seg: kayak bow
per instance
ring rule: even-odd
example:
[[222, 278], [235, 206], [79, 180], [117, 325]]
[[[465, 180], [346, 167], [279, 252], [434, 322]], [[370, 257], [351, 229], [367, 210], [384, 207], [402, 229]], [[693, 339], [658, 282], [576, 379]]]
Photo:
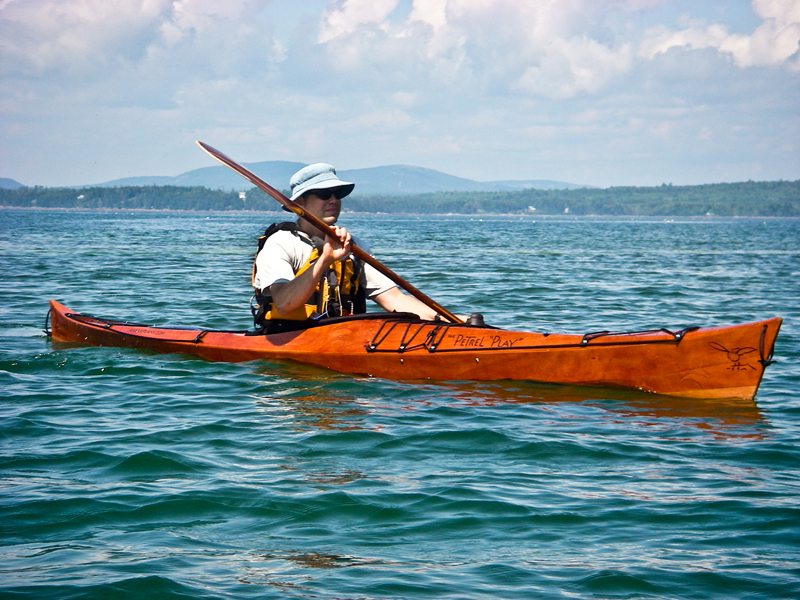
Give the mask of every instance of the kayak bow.
[[774, 345], [782, 320], [778, 318], [728, 327], [699, 328], [691, 327], [676, 332], [666, 329], [625, 333], [599, 332], [582, 335], [533, 333], [419, 320], [414, 314], [376, 313], [333, 319], [305, 328], [266, 335], [243, 331], [157, 327], [104, 319], [73, 312], [54, 300], [49, 301], [52, 340], [93, 345], [147, 349], [163, 353], [182, 353], [222, 362], [238, 362], [265, 359], [291, 360], [350, 374], [398, 380], [528, 380], [537, 382], [627, 388], [667, 395], [700, 398], [754, 398], [765, 369], [772, 361]]

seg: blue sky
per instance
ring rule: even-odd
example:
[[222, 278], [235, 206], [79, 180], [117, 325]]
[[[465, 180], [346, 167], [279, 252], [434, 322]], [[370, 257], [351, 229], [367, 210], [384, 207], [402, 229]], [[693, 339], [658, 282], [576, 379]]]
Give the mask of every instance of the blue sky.
[[28, 185], [81, 185], [140, 175], [174, 175], [214, 163], [193, 144], [199, 138], [241, 162], [269, 160], [326, 161], [343, 170], [403, 163], [477, 180], [549, 179], [601, 186], [715, 183], [725, 181], [800, 179], [800, 0], [258, 0], [0, 0], [0, 175]]

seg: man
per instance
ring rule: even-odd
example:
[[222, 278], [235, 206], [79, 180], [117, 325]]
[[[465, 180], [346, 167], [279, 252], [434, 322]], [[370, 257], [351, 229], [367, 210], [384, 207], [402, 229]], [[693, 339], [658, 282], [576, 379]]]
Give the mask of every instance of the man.
[[352, 243], [368, 251], [364, 244], [352, 238], [348, 230], [336, 226], [342, 206], [342, 199], [352, 192], [356, 184], [340, 181], [333, 166], [323, 163], [316, 163], [303, 168], [292, 176], [290, 182], [293, 200], [308, 213], [315, 216], [333, 228], [335, 236], [328, 236], [300, 217], [296, 223], [284, 223], [270, 227], [261, 239], [254, 266], [253, 281], [258, 307], [253, 309], [257, 326], [266, 326], [275, 321], [302, 320], [324, 316], [337, 316], [366, 312], [366, 298], [373, 300], [385, 311], [411, 312], [426, 320], [434, 320], [437, 315], [435, 311], [415, 298], [402, 293], [390, 279], [352, 255]]

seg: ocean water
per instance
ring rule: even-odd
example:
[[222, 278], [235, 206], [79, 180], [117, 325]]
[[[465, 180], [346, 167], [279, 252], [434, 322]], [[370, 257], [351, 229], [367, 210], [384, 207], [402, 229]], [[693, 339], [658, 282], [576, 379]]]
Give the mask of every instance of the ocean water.
[[800, 221], [765, 219], [640, 219], [344, 215], [341, 222], [369, 242], [379, 259], [455, 313], [481, 312], [492, 326], [538, 331], [583, 332], [740, 323], [778, 315], [785, 318], [774, 356], [755, 402], [678, 399], [629, 392], [520, 383], [400, 382], [354, 377], [289, 363], [217, 364], [184, 356], [53, 343], [42, 333], [50, 297], [80, 312], [161, 325], [193, 325], [225, 329], [249, 329], [249, 274], [256, 236], [285, 214], [152, 213], [0, 210], [0, 598], [402, 599], [657, 598], [799, 598], [800, 581]]

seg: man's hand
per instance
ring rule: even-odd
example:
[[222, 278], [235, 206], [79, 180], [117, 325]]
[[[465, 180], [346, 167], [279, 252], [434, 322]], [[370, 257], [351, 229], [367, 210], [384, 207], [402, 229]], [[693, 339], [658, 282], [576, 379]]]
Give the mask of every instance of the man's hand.
[[326, 236], [325, 242], [322, 252], [321, 261], [326, 269], [336, 261], [342, 260], [348, 257], [352, 252], [352, 241], [350, 233], [344, 228], [334, 226], [333, 229], [336, 237]]

